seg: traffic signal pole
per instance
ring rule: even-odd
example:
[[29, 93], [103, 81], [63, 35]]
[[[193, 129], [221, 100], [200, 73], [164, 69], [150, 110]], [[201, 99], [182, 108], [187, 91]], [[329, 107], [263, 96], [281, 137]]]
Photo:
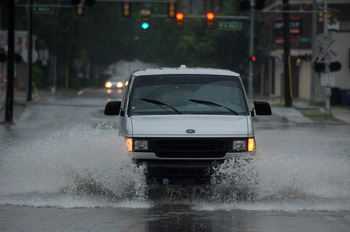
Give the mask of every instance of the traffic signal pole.
[[[324, 40], [323, 47], [324, 51], [325, 51], [329, 51], [327, 50], [327, 46], [329, 46], [329, 43], [328, 38], [329, 40], [328, 33], [328, 18], [327, 20], [328, 14], [328, 7], [327, 0], [324, 0], [324, 5], [323, 9], [324, 13]], [[331, 92], [331, 88], [328, 83], [327, 86], [325, 88], [325, 113], [329, 115], [331, 114], [330, 104]], [[325, 70], [325, 74], [327, 77], [330, 73], [330, 64], [329, 53], [327, 52], [326, 53], [324, 57]]]
[[33, 41], [33, 0], [29, 0], [28, 13], [28, 55], [27, 74], [27, 93], [26, 100], [28, 101], [32, 101], [32, 65]]
[[8, 26], [8, 68], [7, 73], [8, 77], [7, 86], [6, 98], [5, 109], [5, 122], [9, 122], [12, 123], [13, 119], [13, 114], [14, 92], [14, 73], [15, 51], [15, 46], [14, 42], [15, 38], [14, 34], [15, 30], [15, 1], [11, 0], [8, 0], [8, 21], [9, 19]]
[[285, 103], [285, 107], [292, 107], [292, 90], [291, 86], [292, 86], [291, 80], [291, 76], [290, 45], [290, 39], [289, 22], [290, 24], [289, 15], [289, 0], [283, 0], [283, 17], [284, 45], [284, 79]]
[[[250, 22], [250, 41], [249, 56], [252, 57], [254, 52], [254, 25], [255, 11], [254, 6], [255, 8], [255, 2], [254, 0], [250, 0], [251, 11]], [[249, 67], [248, 86], [248, 96], [249, 98], [253, 98], [254, 94], [253, 77], [253, 62], [251, 59], [249, 62]]]

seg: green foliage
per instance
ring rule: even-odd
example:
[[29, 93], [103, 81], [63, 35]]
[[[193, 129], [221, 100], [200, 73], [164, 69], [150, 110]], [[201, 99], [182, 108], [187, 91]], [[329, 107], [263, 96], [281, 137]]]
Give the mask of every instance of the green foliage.
[[312, 111], [304, 111], [306, 112], [302, 112], [304, 116], [309, 117], [311, 120], [316, 121], [321, 121], [334, 120], [333, 116], [331, 115], [320, 112], [316, 111], [318, 112]]
[[[185, 12], [184, 29], [176, 29], [175, 19], [153, 16], [158, 15], [165, 15], [167, 11], [167, 4], [157, 3], [138, 3], [132, 2], [131, 9], [131, 18], [122, 18], [122, 2], [96, 2], [93, 7], [84, 7], [84, 16], [77, 16], [74, 7], [65, 7], [55, 8], [54, 14], [33, 14], [33, 26], [34, 34], [37, 38], [36, 43], [36, 49], [48, 49], [50, 53], [50, 58], [57, 53], [58, 73], [58, 87], [64, 86], [65, 82], [66, 69], [68, 66], [70, 78], [76, 78], [79, 72], [87, 72], [84, 76], [100, 75], [95, 70], [103, 70], [111, 64], [122, 60], [133, 60], [138, 59], [150, 63], [155, 63], [161, 66], [177, 66], [184, 64], [191, 66], [199, 66], [230, 69], [241, 73], [243, 77], [248, 74], [249, 30], [249, 21], [243, 21], [243, 31], [222, 31], [218, 29], [219, 20], [215, 20], [215, 28], [211, 29], [206, 29], [206, 19], [200, 18], [185, 18], [190, 14], [205, 14], [205, 9], [213, 9], [217, 15], [249, 15], [249, 12], [237, 12], [238, 1], [222, 0], [213, 5], [207, 1], [203, 1], [203, 9], [195, 9], [196, 12], [189, 13]], [[16, 30], [27, 30], [27, 16], [25, 7], [16, 7]], [[150, 28], [146, 30], [141, 29], [141, 9], [151, 9]], [[262, 28], [256, 21], [255, 49], [257, 55], [262, 48], [260, 36]], [[189, 2], [179, 0], [177, 4], [178, 10], [185, 9]], [[50, 85], [41, 79], [42, 74], [38, 75], [37, 85]], [[36, 4], [47, 4], [47, 0], [35, 0]], [[17, 4], [27, 4], [27, 0], [18, 0]], [[61, 5], [70, 5], [70, 1], [61, 1]], [[77, 59], [81, 62], [80, 70], [75, 64]], [[76, 79], [73, 86], [78, 86], [82, 84]], [[44, 71], [44, 76], [51, 75], [48, 69]], [[7, 5], [1, 2], [2, 7]], [[258, 64], [254, 67], [259, 70]], [[256, 20], [260, 21], [258, 15]], [[3, 8], [2, 13], [6, 14]], [[92, 76], [93, 80], [98, 79]]]
[[32, 67], [32, 80], [35, 84], [37, 88], [47, 87], [48, 83], [49, 78], [45, 78], [44, 73], [44, 72], [39, 66], [35, 65], [33, 66]]

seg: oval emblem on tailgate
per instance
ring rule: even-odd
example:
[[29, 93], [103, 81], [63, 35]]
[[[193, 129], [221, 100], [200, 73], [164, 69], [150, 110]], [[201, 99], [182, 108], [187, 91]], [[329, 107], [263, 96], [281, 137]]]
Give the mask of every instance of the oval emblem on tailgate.
[[193, 129], [188, 129], [187, 128], [186, 133], [192, 134], [195, 133], [195, 130]]

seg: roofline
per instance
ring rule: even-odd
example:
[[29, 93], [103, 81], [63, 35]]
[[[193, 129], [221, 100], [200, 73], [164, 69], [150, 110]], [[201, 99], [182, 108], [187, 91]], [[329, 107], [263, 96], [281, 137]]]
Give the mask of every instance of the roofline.
[[153, 68], [147, 69], [135, 70], [135, 71], [131, 73], [135, 76], [157, 75], [182, 74], [192, 74], [211, 75], [220, 75], [235, 76], [239, 77], [241, 75], [240, 74], [229, 70], [223, 69], [203, 68], [197, 68], [199, 67], [193, 68], [187, 68], [181, 67], [173, 68], [169, 67]]

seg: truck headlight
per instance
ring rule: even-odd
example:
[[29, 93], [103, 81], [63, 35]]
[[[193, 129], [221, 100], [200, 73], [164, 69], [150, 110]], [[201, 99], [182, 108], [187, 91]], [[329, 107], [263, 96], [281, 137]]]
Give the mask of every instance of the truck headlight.
[[254, 151], [255, 147], [255, 142], [254, 138], [247, 138], [249, 139], [234, 140], [232, 143], [232, 151], [237, 152], [250, 152]]
[[146, 140], [134, 140], [134, 151], [147, 151], [148, 149], [148, 141]]
[[235, 140], [234, 142], [233, 140], [232, 146], [232, 150], [236, 152], [242, 152], [247, 151], [247, 141], [245, 140]]

